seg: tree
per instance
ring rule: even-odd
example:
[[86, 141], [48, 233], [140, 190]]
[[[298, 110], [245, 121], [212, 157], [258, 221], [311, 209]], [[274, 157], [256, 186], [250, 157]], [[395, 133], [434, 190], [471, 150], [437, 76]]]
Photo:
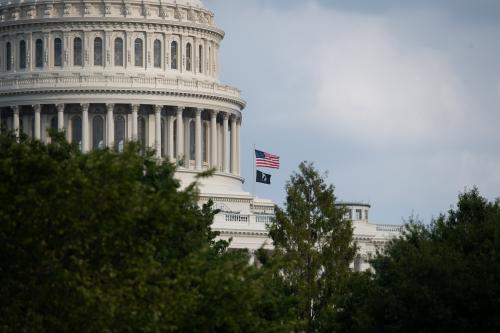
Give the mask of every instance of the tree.
[[375, 273], [359, 276], [357, 282], [352, 283], [351, 293], [347, 294], [342, 305], [345, 311], [342, 316], [337, 317], [345, 332], [500, 332], [500, 319], [498, 315], [500, 307], [500, 200], [489, 202], [479, 194], [476, 188], [460, 195], [456, 209], [450, 209], [447, 215], [441, 215], [429, 225], [413, 222], [408, 227], [402, 238], [393, 240], [383, 253], [379, 254], [372, 262]]
[[331, 318], [337, 310], [336, 303], [344, 291], [344, 287], [350, 272], [349, 266], [353, 260], [355, 253], [352, 237], [353, 232], [351, 222], [343, 219], [343, 210], [336, 208], [335, 203], [334, 189], [332, 185], [327, 185], [322, 177], [312, 164], [304, 162], [299, 165], [299, 173], [294, 173], [286, 185], [286, 202], [284, 210], [276, 206], [276, 216], [275, 220], [270, 226], [270, 232], [275, 248], [269, 266], [274, 265], [275, 272], [274, 277], [284, 295], [288, 296], [287, 303], [292, 309], [287, 313], [282, 311], [293, 331], [316, 332], [329, 332], [335, 328]]
[[256, 316], [262, 290], [256, 270], [248, 264], [246, 253], [228, 252], [226, 242], [215, 241], [216, 234], [209, 229], [215, 213], [210, 204], [199, 208], [196, 184], [180, 189], [179, 183], [174, 177], [175, 167], [168, 163], [158, 164], [151, 152], [141, 157], [137, 144], [129, 144], [121, 155], [106, 149], [84, 154], [64, 140], [64, 134], [53, 134], [52, 143], [48, 145], [22, 137], [19, 141], [11, 134], [0, 136], [0, 332], [259, 332], [266, 324]]

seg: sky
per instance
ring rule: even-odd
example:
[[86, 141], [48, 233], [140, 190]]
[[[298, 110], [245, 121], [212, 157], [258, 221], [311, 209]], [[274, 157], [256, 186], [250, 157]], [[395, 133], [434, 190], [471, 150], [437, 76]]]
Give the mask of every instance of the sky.
[[281, 206], [285, 200], [284, 185], [301, 161], [310, 161], [322, 172], [327, 172], [327, 182], [333, 184], [338, 200], [371, 203], [370, 220], [375, 223], [398, 224], [413, 216], [426, 223], [453, 207], [460, 193], [475, 186], [490, 200], [500, 197], [500, 0], [416, 0], [204, 0], [204, 4], [214, 12], [217, 25], [227, 32], [220, 49], [221, 81], [239, 88], [248, 104], [244, 111], [241, 136], [242, 166], [246, 190], [252, 191], [253, 168], [252, 147], [281, 156], [281, 169], [272, 171], [272, 185], [256, 185], [256, 196], [272, 199]]

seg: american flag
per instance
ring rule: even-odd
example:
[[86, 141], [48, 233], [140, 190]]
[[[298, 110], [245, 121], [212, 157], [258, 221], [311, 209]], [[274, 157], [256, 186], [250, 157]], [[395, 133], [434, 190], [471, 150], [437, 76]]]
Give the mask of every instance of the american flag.
[[279, 157], [279, 156], [274, 155], [264, 152], [257, 150], [255, 150], [256, 162], [256, 166], [259, 167], [263, 167], [279, 169], [280, 164]]

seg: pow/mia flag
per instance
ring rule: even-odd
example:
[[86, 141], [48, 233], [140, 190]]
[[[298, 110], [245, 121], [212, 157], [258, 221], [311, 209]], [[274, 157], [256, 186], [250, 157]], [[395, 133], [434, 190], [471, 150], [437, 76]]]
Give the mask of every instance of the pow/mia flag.
[[271, 175], [267, 174], [257, 170], [256, 177], [256, 182], [261, 183], [267, 184], [271, 184]]

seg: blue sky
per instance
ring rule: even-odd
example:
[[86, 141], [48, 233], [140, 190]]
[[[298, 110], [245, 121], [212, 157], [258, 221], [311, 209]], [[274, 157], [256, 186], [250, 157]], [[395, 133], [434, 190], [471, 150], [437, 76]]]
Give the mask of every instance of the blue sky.
[[372, 203], [371, 220], [378, 223], [398, 223], [412, 214], [427, 222], [453, 205], [459, 192], [476, 185], [484, 196], [493, 199], [500, 195], [500, 1], [486, 0], [420, 1], [362, 0], [204, 0], [205, 5], [215, 13], [216, 23], [227, 33], [221, 48], [221, 81], [240, 88], [248, 105], [244, 112], [242, 132], [242, 165], [247, 190], [251, 190], [252, 169], [251, 146], [282, 156], [282, 169], [272, 172], [273, 182], [272, 186], [257, 185], [257, 195], [272, 199], [279, 204], [284, 203], [284, 183], [302, 160], [312, 161], [319, 170], [328, 171], [328, 182], [335, 184], [338, 199]]

